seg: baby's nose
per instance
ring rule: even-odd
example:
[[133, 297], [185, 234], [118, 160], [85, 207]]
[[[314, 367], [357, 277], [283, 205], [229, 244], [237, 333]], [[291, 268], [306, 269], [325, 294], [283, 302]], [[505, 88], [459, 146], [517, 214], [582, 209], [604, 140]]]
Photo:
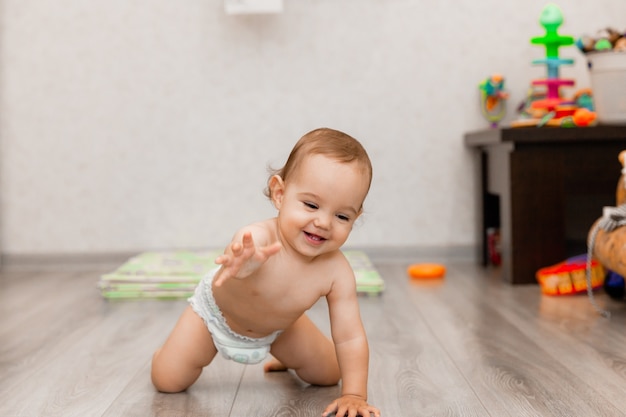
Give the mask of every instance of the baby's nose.
[[324, 229], [328, 229], [330, 226], [332, 220], [332, 216], [321, 213], [319, 213], [314, 222], [314, 226]]

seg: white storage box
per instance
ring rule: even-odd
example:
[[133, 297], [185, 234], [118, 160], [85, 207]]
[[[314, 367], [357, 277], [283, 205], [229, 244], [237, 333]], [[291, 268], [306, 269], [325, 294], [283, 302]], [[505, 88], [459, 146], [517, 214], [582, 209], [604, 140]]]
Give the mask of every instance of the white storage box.
[[593, 92], [594, 103], [599, 123], [614, 124], [626, 124], [626, 52], [601, 51], [599, 52], [591, 52], [586, 55], [589, 65], [591, 85]]

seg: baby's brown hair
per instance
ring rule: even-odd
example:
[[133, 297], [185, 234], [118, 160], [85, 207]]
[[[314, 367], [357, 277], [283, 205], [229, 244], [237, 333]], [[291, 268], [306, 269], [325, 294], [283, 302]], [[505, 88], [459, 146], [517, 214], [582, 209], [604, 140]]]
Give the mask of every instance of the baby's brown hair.
[[[368, 177], [368, 191], [371, 184], [372, 176], [373, 172], [371, 162], [366, 151], [359, 141], [347, 134], [340, 131], [328, 128], [318, 128], [306, 134], [296, 143], [289, 156], [284, 166], [278, 170], [270, 169], [270, 178], [275, 175], [280, 176], [285, 182], [292, 175], [297, 168], [297, 166], [306, 156], [318, 154], [323, 155], [342, 163], [349, 163], [355, 161], [360, 164], [364, 172]], [[264, 192], [267, 197], [271, 199], [271, 191], [268, 186]]]

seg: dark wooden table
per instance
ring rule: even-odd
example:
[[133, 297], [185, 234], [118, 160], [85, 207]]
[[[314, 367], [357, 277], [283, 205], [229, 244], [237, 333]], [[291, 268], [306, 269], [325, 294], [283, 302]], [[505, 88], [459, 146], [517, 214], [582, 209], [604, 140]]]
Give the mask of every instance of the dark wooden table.
[[513, 284], [536, 283], [535, 274], [538, 269], [563, 261], [572, 256], [586, 253], [586, 236], [594, 221], [601, 216], [603, 206], [614, 206], [616, 186], [621, 173], [621, 166], [618, 160], [619, 151], [626, 150], [626, 126], [603, 125], [587, 128], [501, 128], [465, 133], [465, 144], [478, 150], [480, 158], [481, 185], [478, 198], [481, 206], [481, 221], [479, 232], [483, 265], [489, 264], [487, 245], [487, 228], [499, 229], [503, 279]]

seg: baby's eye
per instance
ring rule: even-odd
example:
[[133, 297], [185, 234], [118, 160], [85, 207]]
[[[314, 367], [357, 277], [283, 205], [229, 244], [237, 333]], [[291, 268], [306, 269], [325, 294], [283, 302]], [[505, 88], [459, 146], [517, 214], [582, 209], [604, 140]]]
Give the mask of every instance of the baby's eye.
[[351, 219], [348, 216], [340, 214], [338, 214], [337, 217], [339, 220], [344, 221], [348, 221]]
[[302, 203], [307, 207], [307, 208], [315, 210], [319, 208], [318, 207], [316, 204], [310, 202], [306, 202], [306, 201]]

